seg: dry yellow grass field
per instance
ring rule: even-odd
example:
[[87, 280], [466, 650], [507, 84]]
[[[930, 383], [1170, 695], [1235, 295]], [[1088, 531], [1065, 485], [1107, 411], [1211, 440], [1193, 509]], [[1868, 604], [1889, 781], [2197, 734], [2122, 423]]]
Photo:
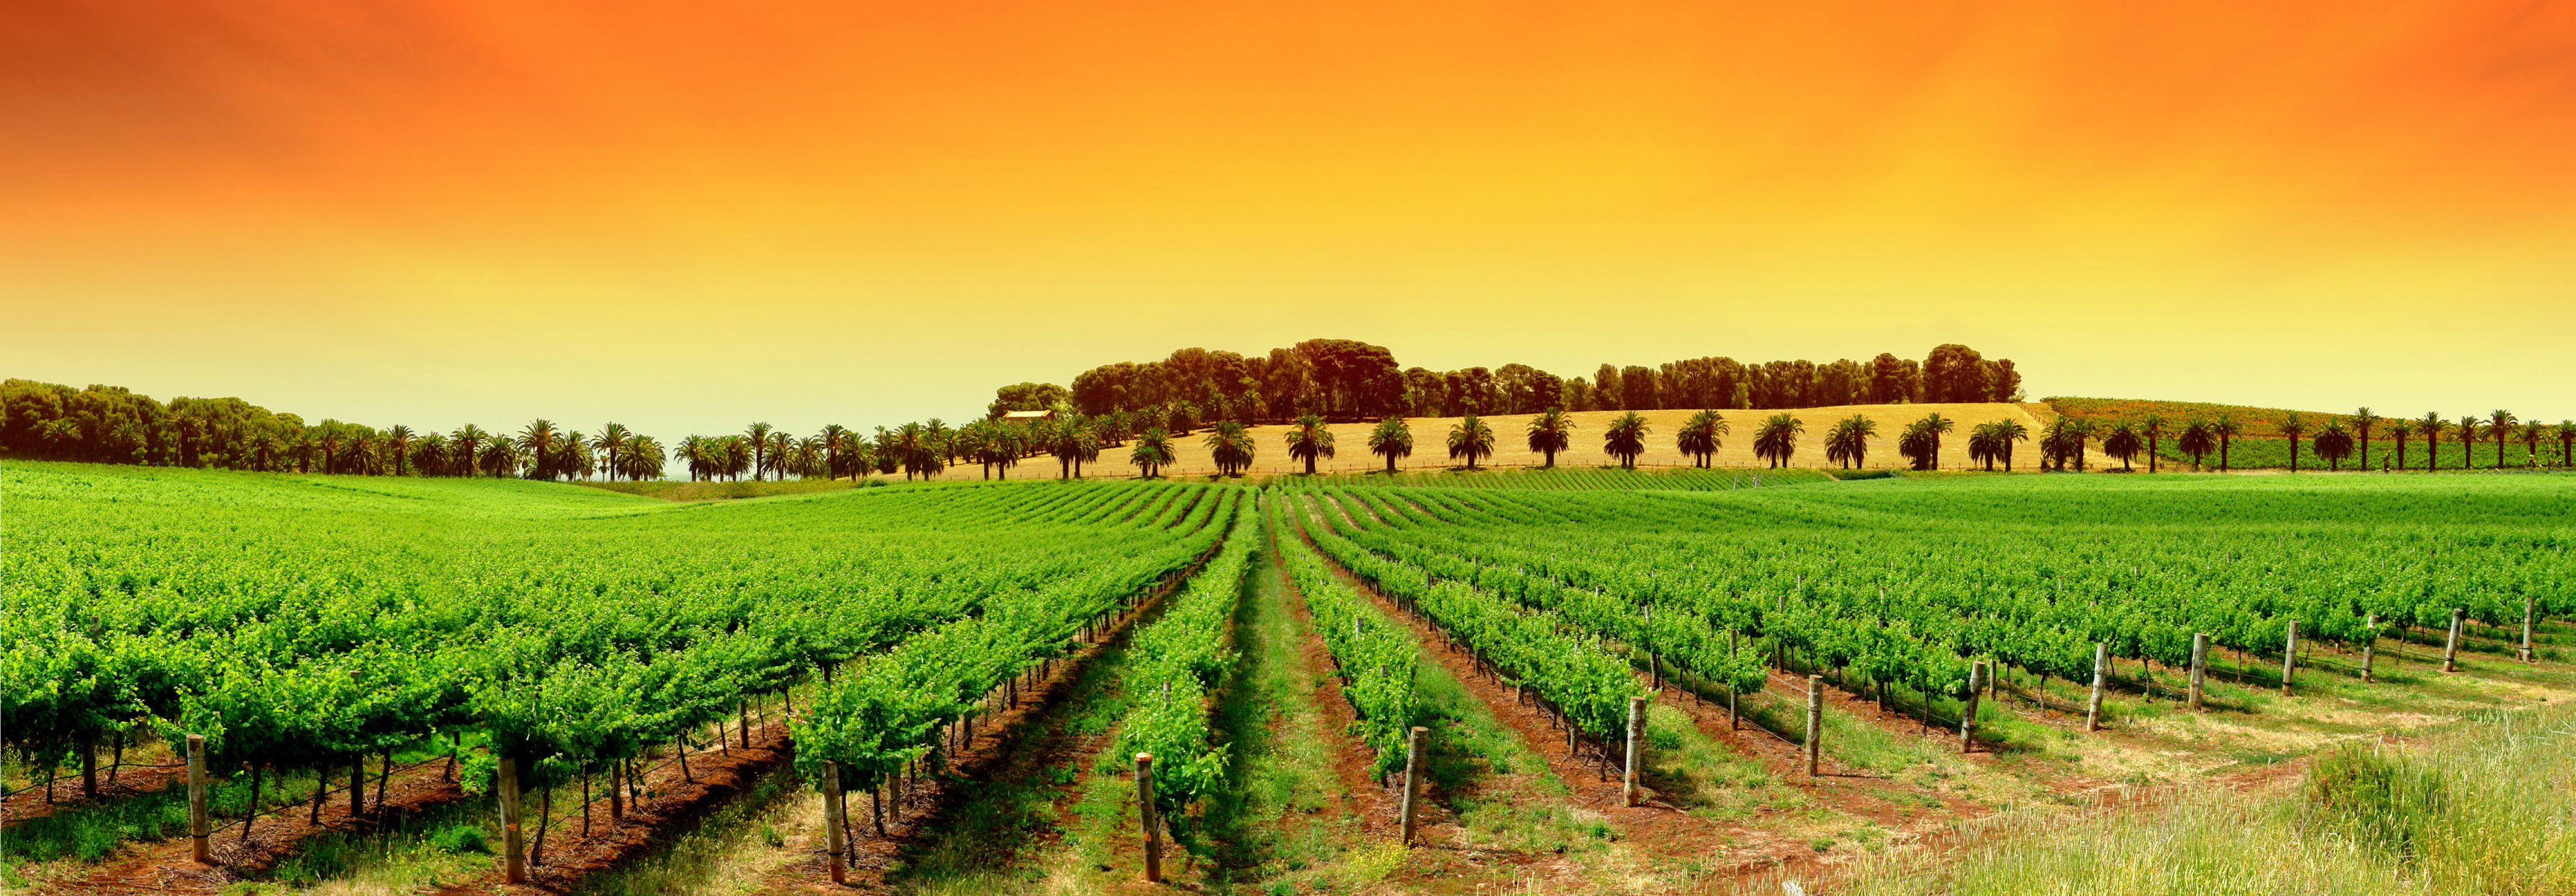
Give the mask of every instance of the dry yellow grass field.
[[[1804, 468], [1833, 467], [1825, 458], [1823, 437], [1836, 421], [1858, 414], [1877, 422], [1877, 435], [1870, 440], [1865, 466], [1872, 469], [1898, 469], [1907, 462], [1895, 450], [1896, 439], [1908, 424], [1936, 411], [1957, 425], [1943, 440], [1942, 469], [1970, 469], [1966, 440], [1974, 426], [2005, 419], [2020, 421], [2035, 437], [2051, 416], [2040, 406], [2003, 403], [1840, 405], [1788, 411], [1805, 424], [1791, 465]], [[1337, 456], [1318, 461], [1317, 472], [1355, 473], [1384, 469], [1384, 460], [1368, 452], [1367, 441], [1373, 422], [1331, 424]], [[1675, 434], [1695, 410], [1640, 411], [1650, 426], [1647, 452], [1638, 459], [1639, 468], [1691, 467], [1693, 460], [1675, 449]], [[1588, 411], [1571, 413], [1575, 426], [1572, 449], [1557, 456], [1559, 466], [1584, 467], [1615, 465], [1616, 460], [1602, 450], [1602, 431], [1621, 411]], [[1445, 452], [1447, 434], [1460, 418], [1409, 418], [1415, 446], [1413, 455], [1398, 462], [1399, 470], [1434, 470], [1460, 465]], [[1722, 410], [1730, 429], [1712, 463], [1729, 467], [1767, 466], [1752, 451], [1753, 432], [1776, 410]], [[1479, 466], [1537, 467], [1542, 456], [1527, 449], [1526, 428], [1534, 414], [1485, 416], [1495, 435], [1497, 452]], [[1249, 473], [1254, 475], [1302, 472], [1304, 466], [1289, 457], [1282, 435], [1288, 427], [1272, 425], [1250, 428], [1258, 452]], [[1216, 472], [1201, 431], [1177, 440], [1177, 458], [1164, 472], [1174, 476], [1208, 475]], [[1129, 447], [1104, 449], [1098, 463], [1085, 465], [1085, 477], [1133, 477], [1138, 469], [1128, 463]], [[1029, 458], [1009, 474], [1014, 478], [1055, 478], [1060, 470], [1053, 457]], [[980, 466], [967, 464], [944, 472], [942, 479], [978, 479], [984, 474]], [[2038, 451], [2026, 442], [2017, 449], [2016, 466], [2036, 467]]]

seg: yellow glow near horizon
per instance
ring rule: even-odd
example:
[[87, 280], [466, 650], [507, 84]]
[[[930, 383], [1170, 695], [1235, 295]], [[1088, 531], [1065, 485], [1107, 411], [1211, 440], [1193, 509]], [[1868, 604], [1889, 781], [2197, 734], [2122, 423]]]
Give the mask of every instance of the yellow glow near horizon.
[[2576, 414], [2552, 370], [2576, 316], [2576, 6], [2445, 2], [2170, 6], [1844, 3], [1791, 9], [1719, 4], [803, 4], [743, 12], [677, 4], [38, 2], [0, 16], [0, 287], [17, 337], [8, 375], [127, 384], [154, 394], [237, 394], [282, 410], [438, 426], [546, 415], [680, 431], [768, 418], [795, 428], [972, 413], [995, 385], [1198, 345], [1252, 352], [1313, 335], [1366, 339], [1433, 369], [1519, 361], [1564, 373], [1707, 354], [1825, 359], [1964, 342], [2019, 361], [2034, 394], [2135, 395], [2312, 407]]

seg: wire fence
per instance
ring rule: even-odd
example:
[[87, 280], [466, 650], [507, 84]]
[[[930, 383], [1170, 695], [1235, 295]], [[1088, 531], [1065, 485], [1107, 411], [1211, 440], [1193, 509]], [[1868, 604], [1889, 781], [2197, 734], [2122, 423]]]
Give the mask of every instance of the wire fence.
[[[309, 809], [308, 803], [321, 800], [333, 794], [346, 793], [351, 789], [351, 785], [332, 786], [331, 776], [323, 775], [319, 792], [269, 808], [247, 813], [221, 825], [209, 829], [208, 836], [241, 825], [254, 818], [279, 815], [297, 809]], [[392, 776], [428, 765], [448, 761], [452, 754], [442, 754], [422, 761], [394, 767], [392, 772], [379, 774], [372, 780], [362, 779], [353, 785], [361, 789], [376, 781], [389, 780]]]

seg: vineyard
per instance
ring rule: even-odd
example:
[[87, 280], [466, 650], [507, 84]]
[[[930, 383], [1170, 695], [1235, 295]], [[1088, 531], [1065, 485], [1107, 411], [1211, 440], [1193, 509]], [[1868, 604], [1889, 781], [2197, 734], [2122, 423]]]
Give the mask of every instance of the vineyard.
[[[2262, 793], [2316, 753], [2368, 738], [2398, 744], [2456, 721], [2567, 703], [2576, 637], [2576, 479], [2560, 476], [2327, 477], [1896, 477], [1840, 482], [1814, 471], [1608, 470], [1288, 477], [1250, 486], [1199, 481], [930, 483], [689, 504], [546, 483], [262, 474], [13, 462], [0, 471], [10, 501], [0, 685], [7, 728], [5, 882], [42, 893], [369, 885], [397, 892], [522, 886], [545, 892], [1144, 891], [1175, 883], [1223, 892], [1556, 890], [1778, 892], [1781, 880], [1821, 887], [1985, 829], [2198, 793]], [[2563, 893], [2568, 851], [2541, 849], [2516, 880]]]

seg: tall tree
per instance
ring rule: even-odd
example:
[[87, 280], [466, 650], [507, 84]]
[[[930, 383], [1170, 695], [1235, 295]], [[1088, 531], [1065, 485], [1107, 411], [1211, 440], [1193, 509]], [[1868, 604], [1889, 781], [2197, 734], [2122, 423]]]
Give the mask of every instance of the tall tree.
[[2369, 458], [2369, 445], [2373, 430], [2384, 421], [2374, 414], [2368, 406], [2358, 408], [2351, 421], [2350, 431], [2357, 439], [2358, 445], [2359, 467], [2366, 472]]
[[1570, 447], [1574, 424], [1565, 412], [1558, 408], [1552, 407], [1533, 417], [1528, 424], [1526, 433], [1528, 448], [1544, 455], [1543, 468], [1553, 468], [1556, 455]]
[[1829, 462], [1840, 462], [1846, 470], [1858, 467], [1865, 468], [1869, 439], [1875, 435], [1876, 423], [1864, 415], [1856, 413], [1834, 424], [1827, 436], [1827, 457]]
[[1204, 439], [1212, 458], [1218, 467], [1220, 475], [1232, 477], [1241, 475], [1255, 459], [1256, 447], [1242, 424], [1232, 420], [1223, 420], [1212, 427]]
[[2544, 466], [2540, 459], [2542, 456], [2539, 450], [2540, 443], [2547, 438], [2551, 427], [2537, 420], [2523, 422], [2518, 431], [2519, 435], [2526, 448], [2527, 461], [2530, 466], [2537, 467]]
[[602, 458], [602, 471], [612, 480], [618, 477], [622, 468], [619, 462], [620, 456], [633, 432], [621, 424], [611, 422], [604, 424], [592, 441]]
[[2486, 423], [2488, 431], [2492, 436], [2496, 446], [2495, 469], [2503, 469], [2505, 446], [2507, 441], [2514, 431], [2518, 418], [2507, 410], [2497, 409], [2492, 411]]
[[1300, 417], [1283, 433], [1287, 451], [1291, 459], [1303, 461], [1307, 475], [1315, 475], [1318, 458], [1329, 458], [1335, 455], [1334, 437], [1321, 416], [1309, 413]]
[[2179, 449], [2192, 457], [2195, 472], [2202, 470], [2205, 457], [2215, 449], [2216, 436], [2210, 423], [2199, 420], [2192, 420], [2186, 426], [2178, 441]]
[[2234, 437], [2241, 432], [2241, 427], [2230, 414], [2221, 413], [2217, 419], [2210, 424], [2211, 432], [2218, 438], [2218, 448], [2221, 459], [2221, 472], [2228, 472], [2230, 468], [2230, 448]]
[[2470, 470], [2474, 468], [2473, 457], [2474, 449], [2485, 434], [2485, 422], [2473, 415], [2463, 417], [2457, 422], [2459, 440], [2464, 450], [2462, 470]]
[[2388, 419], [2389, 434], [2395, 444], [2395, 456], [2393, 465], [2396, 470], [2406, 469], [2405, 455], [2406, 447], [2414, 428], [2414, 421], [2402, 417]]
[[1757, 456], [1767, 460], [1772, 468], [1786, 467], [1794, 454], [1797, 440], [1804, 430], [1804, 424], [1792, 414], [1783, 412], [1767, 418], [1756, 433], [1754, 447]]
[[[752, 456], [752, 471], [755, 481], [761, 472], [767, 469], [768, 434], [774, 429], [768, 422], [757, 422], [748, 426], [743, 434], [748, 443]], [[916, 441], [920, 437], [917, 424], [906, 424], [915, 428]]]
[[2298, 461], [2301, 440], [2307, 430], [2307, 426], [2300, 416], [2294, 412], [2280, 422], [2277, 427], [2285, 437], [2289, 455], [2289, 472], [2295, 474], [2298, 470]]
[[1476, 414], [1467, 414], [1451, 428], [1447, 440], [1448, 454], [1451, 459], [1464, 459], [1468, 470], [1475, 470], [1478, 459], [1492, 455], [1495, 443], [1494, 434], [1489, 426]]
[[1130, 463], [1139, 467], [1146, 479], [1156, 478], [1161, 468], [1171, 463], [1173, 458], [1172, 436], [1159, 426], [1147, 430], [1137, 438], [1130, 454]]
[[2434, 472], [2438, 470], [2438, 457], [2441, 432], [2448, 426], [2448, 421], [2442, 417], [2438, 411], [2428, 411], [2417, 423], [2423, 433], [2426, 445], [2427, 471]]
[[2316, 454], [2329, 462], [2330, 471], [2339, 471], [2340, 462], [2352, 456], [2355, 450], [2355, 439], [2340, 420], [2329, 418], [2322, 430], [2314, 438], [2313, 447]]
[[2161, 415], [2150, 413], [2141, 419], [2138, 429], [2139, 434], [2146, 440], [2146, 455], [2149, 459], [2151, 475], [2159, 471], [2160, 441], [2167, 433], [2167, 423]]
[[1695, 458], [1695, 467], [1704, 468], [1711, 466], [1713, 455], [1721, 449], [1723, 437], [1729, 433], [1730, 425], [1718, 411], [1703, 409], [1686, 420], [1677, 435], [1677, 448], [1683, 453]]
[[2135, 424], [2124, 421], [2114, 424], [2111, 431], [2104, 437], [2102, 447], [2106, 455], [2121, 460], [2123, 472], [2133, 472], [2133, 459], [2142, 451], [2142, 440]]
[[1385, 469], [1388, 474], [1394, 474], [1398, 460], [1409, 456], [1413, 450], [1413, 438], [1405, 417], [1391, 416], [1380, 421], [1371, 431], [1366, 442], [1369, 452], [1385, 459]]
[[1637, 457], [1644, 452], [1650, 429], [1645, 417], [1633, 411], [1628, 411], [1611, 421], [1604, 429], [1604, 449], [1607, 454], [1619, 458], [1623, 469], [1633, 469]]

